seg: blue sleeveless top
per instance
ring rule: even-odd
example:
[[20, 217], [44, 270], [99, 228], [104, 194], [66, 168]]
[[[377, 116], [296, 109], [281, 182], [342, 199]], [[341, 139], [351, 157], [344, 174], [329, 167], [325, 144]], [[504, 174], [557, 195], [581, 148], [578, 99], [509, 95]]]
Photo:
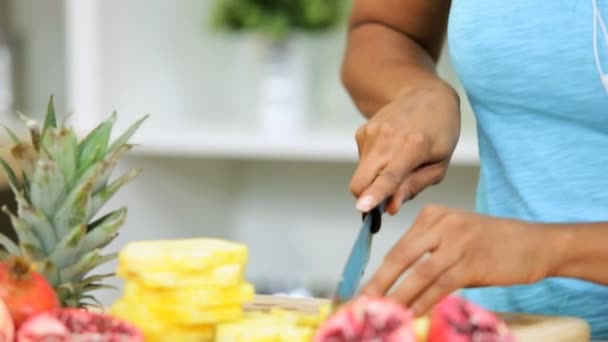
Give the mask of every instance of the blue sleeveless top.
[[[593, 50], [593, 13], [591, 0], [559, 0], [543, 1], [521, 0], [453, 0], [448, 31], [448, 40], [451, 58], [476, 116], [481, 163], [476, 206], [479, 213], [540, 222], [579, 222], [608, 221], [608, 95], [603, 89], [596, 66]], [[591, 325], [593, 338], [608, 338], [608, 287], [576, 279], [550, 278], [531, 285], [467, 289], [462, 292], [465, 297], [492, 310], [575, 316], [585, 319]], [[608, 46], [599, 32], [598, 47], [603, 69], [608, 71]], [[604, 20], [608, 25], [608, 0], [596, 0]]]

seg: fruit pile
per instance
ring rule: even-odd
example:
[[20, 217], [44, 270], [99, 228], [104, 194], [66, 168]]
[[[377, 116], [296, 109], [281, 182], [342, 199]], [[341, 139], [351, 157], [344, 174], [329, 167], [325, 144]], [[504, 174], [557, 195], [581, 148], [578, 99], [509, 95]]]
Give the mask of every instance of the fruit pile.
[[254, 298], [254, 286], [245, 281], [245, 271], [248, 255], [247, 247], [239, 243], [215, 239], [190, 239], [186, 240], [140, 241], [127, 244], [120, 253], [117, 275], [125, 280], [124, 292], [122, 297], [112, 305], [111, 311], [112, 315], [131, 322], [139, 327], [144, 332], [147, 341], [213, 341], [216, 326], [222, 323], [240, 321], [244, 313], [243, 305]]
[[376, 298], [360, 297], [344, 306], [327, 320], [317, 331], [314, 337], [314, 342], [378, 341], [389, 342], [469, 342], [476, 341], [499, 342], [514, 342], [515, 340], [507, 325], [493, 313], [484, 309], [457, 296], [447, 296], [436, 306], [430, 315], [414, 320], [411, 311], [386, 298]]
[[119, 319], [100, 313], [94, 313], [84, 309], [72, 308], [62, 308], [58, 297], [49, 282], [39, 273], [35, 271], [31, 262], [21, 257], [14, 257], [0, 263], [0, 342], [69, 341], [118, 341], [143, 342], [143, 336], [135, 326]]

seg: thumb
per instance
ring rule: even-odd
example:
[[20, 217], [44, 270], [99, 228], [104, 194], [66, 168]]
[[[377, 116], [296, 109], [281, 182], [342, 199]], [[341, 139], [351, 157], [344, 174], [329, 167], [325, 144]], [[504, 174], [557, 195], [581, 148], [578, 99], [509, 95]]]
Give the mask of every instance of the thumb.
[[415, 198], [417, 195], [430, 186], [435, 185], [441, 182], [447, 173], [447, 163], [437, 163], [426, 166], [415, 171], [403, 180], [397, 191], [393, 195], [389, 202], [387, 203], [386, 212], [391, 215], [395, 215], [398, 212], [405, 201]]

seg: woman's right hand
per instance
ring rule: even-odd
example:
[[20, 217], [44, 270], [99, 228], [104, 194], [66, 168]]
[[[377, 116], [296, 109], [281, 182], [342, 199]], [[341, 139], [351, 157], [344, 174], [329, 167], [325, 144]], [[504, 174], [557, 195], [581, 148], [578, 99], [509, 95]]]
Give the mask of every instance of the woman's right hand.
[[427, 187], [439, 183], [445, 176], [449, 162], [456, 146], [460, 132], [460, 118], [459, 99], [455, 90], [441, 80], [437, 80], [436, 84], [405, 90], [357, 130], [356, 137], [360, 159], [350, 183], [350, 188], [357, 200], [357, 209], [366, 213], [386, 198], [390, 197], [385, 210], [392, 215], [397, 213], [404, 201], [411, 199]]

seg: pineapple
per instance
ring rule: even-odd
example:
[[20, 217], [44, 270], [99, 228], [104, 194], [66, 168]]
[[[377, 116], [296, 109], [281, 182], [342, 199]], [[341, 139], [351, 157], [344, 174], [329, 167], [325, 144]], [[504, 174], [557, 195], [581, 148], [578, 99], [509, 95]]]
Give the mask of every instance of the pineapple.
[[181, 288], [177, 291], [170, 289], [160, 289], [152, 288], [133, 282], [125, 283], [124, 290], [124, 297], [134, 302], [140, 302], [150, 306], [159, 308], [171, 302], [173, 306], [195, 306], [201, 308], [209, 308], [220, 307], [228, 305], [239, 305], [239, 304], [252, 301], [254, 297], [254, 288], [252, 284], [245, 283], [234, 286], [226, 287], [209, 286], [205, 287], [189, 287]]
[[197, 238], [193, 239], [152, 240], [132, 242], [128, 244], [121, 250], [119, 258], [119, 266], [127, 272], [137, 274], [153, 274], [157, 272], [170, 272], [176, 274], [186, 275], [199, 274], [207, 271], [211, 272], [218, 267], [228, 265], [244, 265], [248, 258], [248, 251], [245, 245], [234, 242], [219, 239], [207, 238]]
[[240, 321], [229, 322], [220, 324], [217, 328], [215, 342], [247, 342], [251, 341], [268, 342], [308, 342], [312, 340], [314, 327], [302, 322], [300, 315], [295, 313], [274, 311], [272, 312], [256, 312], [248, 312]]
[[116, 116], [115, 112], [86, 136], [82, 141], [78, 141], [75, 132], [65, 124], [65, 118], [61, 123], [57, 122], [53, 100], [51, 95], [42, 127], [36, 121], [21, 115], [29, 130], [31, 141], [21, 141], [13, 131], [5, 127], [14, 145], [10, 151], [18, 161], [21, 169], [20, 178], [5, 160], [0, 158], [0, 164], [7, 175], [18, 206], [17, 213], [11, 212], [5, 205], [2, 209], [10, 218], [18, 239], [17, 243], [0, 233], [0, 250], [2, 259], [17, 254], [30, 259], [38, 271], [52, 284], [63, 306], [73, 307], [102, 306], [90, 292], [98, 289], [113, 288], [102, 281], [114, 274], [102, 274], [88, 275], [94, 268], [115, 258], [115, 253], [103, 254], [102, 249], [114, 240], [126, 219], [127, 209], [123, 207], [99, 217], [97, 215], [101, 208], [120, 188], [139, 174], [141, 170], [136, 168], [110, 182], [110, 176], [119, 158], [132, 148], [128, 141], [148, 115], [138, 120], [113, 142], [109, 141]]
[[247, 246], [236, 242], [210, 238], [136, 241], [128, 243], [120, 252], [117, 274], [125, 280], [123, 296], [112, 305], [111, 311], [114, 316], [126, 319], [142, 328], [147, 340], [154, 341], [188, 341], [192, 340], [211, 341], [217, 325], [223, 323], [240, 321], [244, 314], [244, 303], [252, 301], [255, 293], [254, 286], [247, 282], [244, 275], [248, 258]]
[[160, 318], [144, 306], [138, 305], [122, 300], [118, 300], [112, 305], [111, 310], [112, 315], [130, 322], [142, 330], [147, 341], [162, 341], [171, 342], [175, 341], [184, 342], [194, 341], [197, 342], [212, 341], [215, 329], [213, 325], [204, 324], [190, 325], [172, 323]]

